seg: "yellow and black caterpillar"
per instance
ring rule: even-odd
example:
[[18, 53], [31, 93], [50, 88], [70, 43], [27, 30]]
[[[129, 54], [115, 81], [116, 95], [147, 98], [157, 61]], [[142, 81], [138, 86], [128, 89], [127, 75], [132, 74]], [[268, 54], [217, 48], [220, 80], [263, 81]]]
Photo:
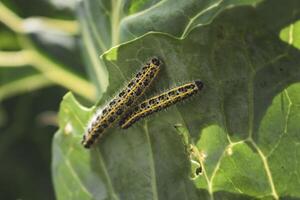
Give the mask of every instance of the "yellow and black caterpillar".
[[97, 110], [93, 117], [89, 122], [83, 137], [82, 143], [85, 148], [89, 148], [95, 141], [103, 135], [105, 130], [108, 128], [126, 112], [132, 105], [141, 95], [154, 79], [158, 73], [161, 65], [161, 61], [157, 58], [152, 58], [135, 76], [121, 92], [112, 99], [107, 105], [102, 108]]
[[155, 112], [159, 111], [172, 105], [191, 96], [195, 94], [203, 88], [203, 84], [202, 81], [198, 80], [197, 81], [191, 82], [171, 89], [163, 93], [146, 100], [136, 106], [127, 113], [125, 115], [120, 121], [119, 124], [121, 128], [125, 129], [129, 127], [134, 123], [143, 118]]

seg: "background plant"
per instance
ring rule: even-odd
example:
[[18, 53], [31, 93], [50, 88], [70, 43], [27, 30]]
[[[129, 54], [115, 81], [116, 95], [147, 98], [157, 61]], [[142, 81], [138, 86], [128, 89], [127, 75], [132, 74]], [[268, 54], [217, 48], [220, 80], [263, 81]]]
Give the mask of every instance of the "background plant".
[[[84, 150], [79, 143], [86, 123], [94, 108], [87, 109], [78, 103], [71, 94], [67, 94], [61, 104], [59, 118], [59, 129], [53, 141], [52, 173], [57, 199], [197, 199], [201, 198], [214, 199], [284, 199], [299, 198], [298, 158], [299, 128], [299, 69], [299, 2], [295, 0], [281, 1], [170, 1], [85, 1], [78, 2], [76, 14], [79, 22], [81, 46], [89, 81], [82, 78], [74, 72], [69, 72], [71, 68], [79, 74], [83, 73], [80, 68], [74, 68], [80, 61], [68, 63], [67, 55], [75, 59], [74, 49], [68, 52], [60, 42], [60, 51], [48, 49], [49, 45], [39, 45], [38, 34], [19, 29], [17, 25], [6, 20], [1, 21], [16, 32], [19, 38], [18, 52], [5, 52], [3, 58], [21, 53], [16, 58], [30, 59], [26, 63], [51, 84], [55, 83], [68, 89], [93, 102], [97, 99], [101, 99], [99, 104], [104, 102], [119, 89], [144, 60], [154, 55], [161, 57], [165, 64], [161, 76], [147, 95], [151, 95], [180, 82], [202, 78], [206, 86], [204, 92], [187, 103], [145, 120], [122, 134], [118, 128], [112, 130], [100, 145], [91, 151]], [[197, 151], [206, 155], [203, 161], [203, 174], [192, 179], [189, 174], [195, 171], [185, 148], [192, 143]], [[77, 25], [71, 22], [72, 31], [63, 29], [73, 39]], [[61, 50], [65, 53], [59, 64], [57, 55]], [[5, 15], [17, 21], [14, 15], [7, 10]], [[20, 66], [4, 60], [4, 66]], [[49, 64], [52, 70], [47, 75]], [[47, 83], [38, 84], [41, 88]], [[45, 20], [53, 25], [53, 21]]]

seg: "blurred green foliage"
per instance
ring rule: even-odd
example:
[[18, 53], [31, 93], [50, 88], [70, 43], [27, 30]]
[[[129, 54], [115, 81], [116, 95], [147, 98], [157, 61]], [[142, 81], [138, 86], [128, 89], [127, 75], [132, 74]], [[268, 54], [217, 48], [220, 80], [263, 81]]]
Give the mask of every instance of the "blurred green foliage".
[[52, 119], [56, 114], [57, 107], [65, 91], [58, 87], [53, 87], [23, 95], [13, 97], [1, 102], [0, 129], [0, 160], [1, 164], [0, 169], [0, 182], [1, 186], [0, 193], [0, 199], [40, 199], [51, 200], [55, 199], [50, 173], [51, 141], [53, 136], [52, 132], [56, 130], [55, 120]]
[[21, 0], [0, 0], [0, 7], [0, 164], [0, 199], [47, 199], [51, 200], [55, 199], [50, 172], [51, 160], [51, 142], [54, 132], [57, 128], [57, 113], [59, 102], [66, 91], [71, 90], [78, 94], [86, 102], [95, 99], [95, 90], [86, 77], [79, 49], [78, 25], [74, 18], [74, 12], [73, 7], [60, 7], [50, 1], [32, 0], [25, 1]]
[[[289, 159], [289, 152], [295, 152], [299, 141], [296, 134], [300, 127], [294, 122], [298, 120], [299, 85], [289, 85], [300, 80], [299, 72], [300, 8], [297, 0], [287, 0], [282, 8], [281, 0], [202, 0], [167, 1], [151, 0], [84, 0], [80, 1], [66, 0], [0, 0], [0, 194], [0, 199], [55, 199], [52, 179], [55, 185], [56, 198], [61, 199], [150, 199], [250, 199], [299, 198], [297, 175], [300, 169], [296, 159]], [[179, 82], [199, 78], [203, 79], [208, 88], [200, 98], [192, 101], [184, 108], [178, 107], [153, 119], [147, 120], [129, 130], [127, 135], [121, 135], [117, 129], [100, 145], [90, 152], [83, 149], [79, 144], [85, 124], [94, 111], [79, 104], [71, 93], [62, 98], [66, 91], [72, 91], [80, 102], [89, 105], [100, 99], [101, 104], [111, 97], [146, 58], [155, 54], [164, 59], [165, 67], [160, 78], [152, 90], [157, 92]], [[190, 163], [184, 148], [194, 142], [197, 162], [205, 162], [199, 159], [202, 149], [207, 152], [203, 175], [190, 180]], [[51, 141], [59, 123], [60, 127], [53, 141], [52, 177], [50, 173]], [[281, 175], [280, 170], [288, 170], [290, 179]], [[176, 130], [183, 134], [186, 146], [182, 142]], [[59, 103], [61, 103], [60, 118], [56, 119]], [[281, 124], [285, 124], [285, 135], [281, 135]], [[64, 128], [73, 127], [71, 134]]]

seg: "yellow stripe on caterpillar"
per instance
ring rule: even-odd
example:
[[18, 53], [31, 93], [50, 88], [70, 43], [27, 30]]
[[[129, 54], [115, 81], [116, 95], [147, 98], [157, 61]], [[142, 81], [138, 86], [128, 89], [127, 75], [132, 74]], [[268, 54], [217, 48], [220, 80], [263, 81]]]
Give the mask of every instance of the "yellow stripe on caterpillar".
[[144, 101], [138, 105], [136, 106], [130, 111], [120, 120], [119, 125], [124, 129], [128, 128], [133, 124], [139, 120], [153, 113], [161, 110], [177, 103], [178, 102], [183, 100], [195, 94], [203, 88], [203, 84], [202, 81], [196, 80], [198, 81], [191, 82], [171, 89], [158, 95]]
[[92, 118], [89, 122], [85, 133], [83, 137], [82, 143], [85, 148], [89, 148], [99, 138], [103, 136], [104, 131], [108, 128], [128, 110], [132, 105], [141, 95], [151, 83], [154, 79], [158, 73], [161, 65], [161, 61], [157, 58], [152, 58], [135, 76], [118, 95], [115, 96], [108, 104], [103, 107], [105, 108], [98, 109]]

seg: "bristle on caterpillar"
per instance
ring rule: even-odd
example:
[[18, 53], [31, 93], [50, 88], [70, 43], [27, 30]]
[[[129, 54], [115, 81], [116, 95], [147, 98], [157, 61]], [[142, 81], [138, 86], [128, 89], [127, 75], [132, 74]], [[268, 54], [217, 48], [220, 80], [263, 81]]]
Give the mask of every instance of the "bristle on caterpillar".
[[139, 120], [153, 113], [161, 110], [177, 103], [178, 102], [183, 100], [195, 94], [203, 88], [203, 82], [198, 80], [193, 82], [182, 85], [171, 89], [163, 93], [146, 100], [136, 106], [130, 111], [120, 120], [119, 124], [121, 128], [126, 129]]
[[142, 67], [142, 69], [138, 71], [136, 75], [131, 79], [124, 89], [118, 94], [102, 108], [97, 111], [89, 122], [81, 143], [85, 148], [89, 148], [98, 138], [102, 137], [106, 129], [108, 128], [126, 112], [132, 105], [142, 94], [145, 90], [151, 83], [158, 73], [161, 65], [161, 61], [157, 58], [152, 58], [146, 65]]

